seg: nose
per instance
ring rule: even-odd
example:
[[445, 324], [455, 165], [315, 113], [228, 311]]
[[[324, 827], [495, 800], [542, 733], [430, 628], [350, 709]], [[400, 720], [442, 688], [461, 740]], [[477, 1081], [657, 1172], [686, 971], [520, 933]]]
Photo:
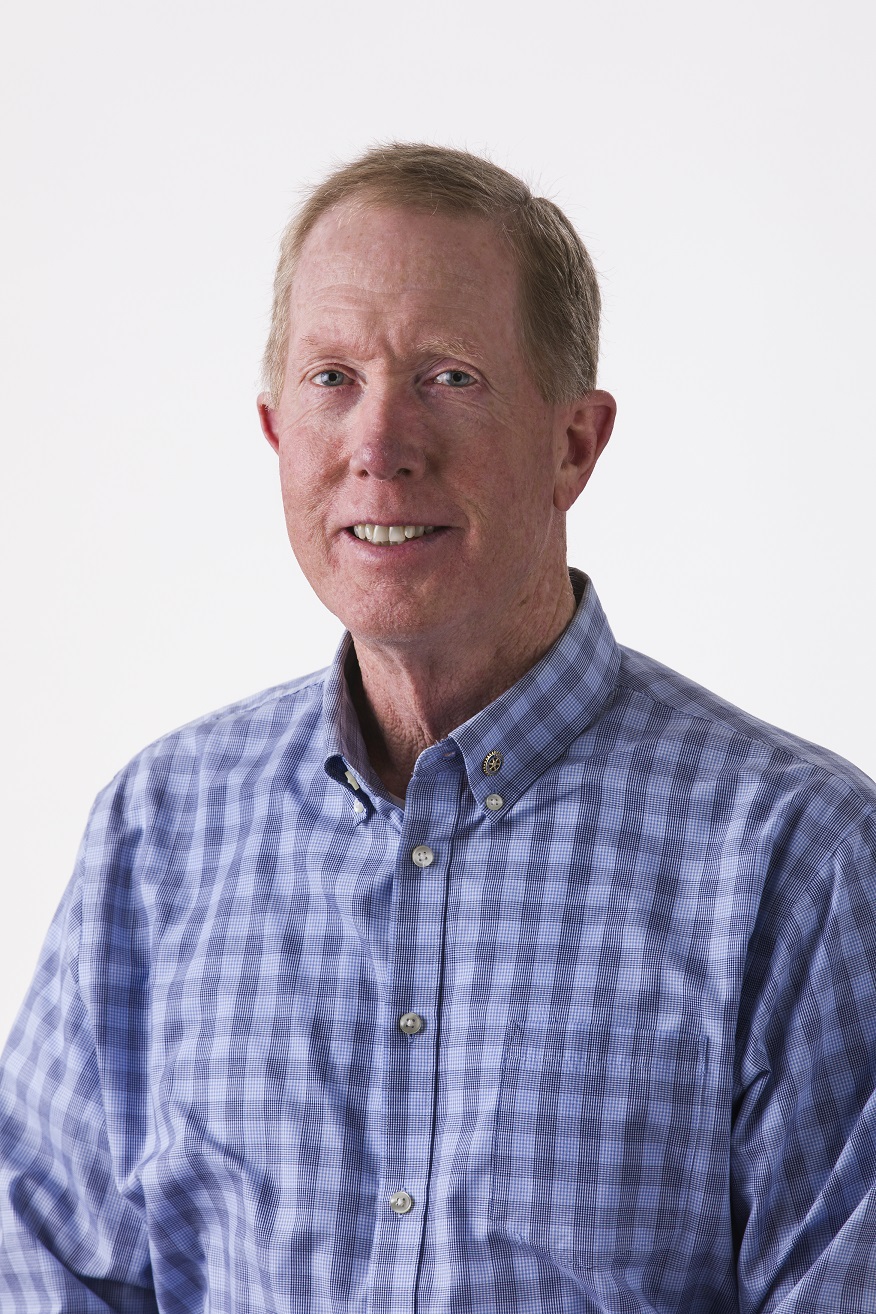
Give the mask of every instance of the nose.
[[425, 472], [426, 458], [423, 435], [418, 432], [419, 425], [410, 405], [388, 388], [383, 388], [371, 384], [356, 408], [353, 420], [354, 438], [350, 469], [357, 477], [387, 480], [419, 477]]

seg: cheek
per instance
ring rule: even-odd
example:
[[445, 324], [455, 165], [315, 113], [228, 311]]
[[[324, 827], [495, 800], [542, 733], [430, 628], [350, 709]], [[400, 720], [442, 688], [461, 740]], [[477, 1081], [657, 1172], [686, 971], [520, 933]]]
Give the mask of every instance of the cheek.
[[285, 502], [292, 504], [301, 501], [309, 505], [322, 500], [329, 489], [336, 484], [338, 476], [337, 438], [333, 440], [329, 432], [321, 432], [321, 427], [299, 425], [287, 431], [281, 437], [279, 456], [280, 479]]
[[530, 520], [542, 521], [553, 503], [554, 475], [550, 454], [545, 447], [534, 442], [517, 451], [509, 461], [507, 470], [503, 472], [502, 481], [505, 499], [514, 506], [518, 515]]
[[281, 455], [280, 476], [283, 507], [289, 540], [297, 559], [302, 563], [308, 559], [313, 560], [324, 552], [325, 528], [329, 518], [327, 500], [325, 496], [325, 483], [312, 459], [297, 451], [286, 451]]

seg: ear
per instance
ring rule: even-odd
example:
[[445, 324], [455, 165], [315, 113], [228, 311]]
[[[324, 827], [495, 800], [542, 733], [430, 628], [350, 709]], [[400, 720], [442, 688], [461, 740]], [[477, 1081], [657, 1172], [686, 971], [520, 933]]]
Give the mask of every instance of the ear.
[[269, 394], [262, 393], [258, 395], [257, 404], [261, 428], [264, 435], [270, 445], [275, 451], [279, 451], [279, 442], [276, 410], [271, 406]]
[[567, 407], [559, 409], [564, 430], [561, 437], [562, 453], [555, 484], [554, 505], [560, 512], [567, 513], [585, 487], [601, 454], [611, 435], [616, 412], [615, 399], [603, 390], [594, 390], [577, 399]]

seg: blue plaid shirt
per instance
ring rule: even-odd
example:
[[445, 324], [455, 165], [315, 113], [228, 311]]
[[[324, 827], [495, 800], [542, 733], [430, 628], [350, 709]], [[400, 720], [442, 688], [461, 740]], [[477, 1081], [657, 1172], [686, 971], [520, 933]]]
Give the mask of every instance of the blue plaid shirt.
[[731, 1310], [853, 1314], [876, 1309], [876, 792], [870, 781], [837, 757], [758, 722], [646, 657], [618, 647], [590, 585], [572, 623], [545, 658], [503, 696], [419, 757], [402, 810], [371, 773], [343, 674], [349, 638], [330, 670], [261, 694], [167, 736], [140, 755], [97, 800], [78, 862], [5, 1057], [0, 1128], [3, 1197], [0, 1309], [27, 1314], [162, 1311], [166, 1314], [609, 1314], [727, 1314]]

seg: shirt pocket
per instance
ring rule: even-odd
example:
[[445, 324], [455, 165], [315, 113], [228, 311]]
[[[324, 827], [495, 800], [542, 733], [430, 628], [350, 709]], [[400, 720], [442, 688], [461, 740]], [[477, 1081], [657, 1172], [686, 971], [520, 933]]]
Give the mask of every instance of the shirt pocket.
[[639, 1027], [610, 1024], [582, 1035], [535, 1037], [522, 1027], [514, 1029], [506, 1046], [491, 1152], [489, 1217], [507, 1232], [588, 1272], [678, 1261], [686, 1239], [697, 1233], [702, 1197], [695, 1189], [695, 1166], [704, 1160], [706, 1038], [694, 1029], [652, 1024]]

